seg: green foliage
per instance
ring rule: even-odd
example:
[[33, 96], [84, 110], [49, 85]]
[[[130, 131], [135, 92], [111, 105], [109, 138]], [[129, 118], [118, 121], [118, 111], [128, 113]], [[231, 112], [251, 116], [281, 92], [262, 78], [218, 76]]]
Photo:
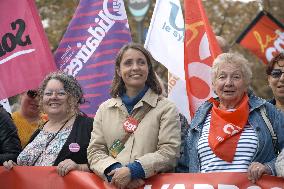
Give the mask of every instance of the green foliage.
[[36, 2], [41, 18], [43, 22], [48, 24], [48, 27], [45, 27], [45, 29], [52, 51], [56, 50], [57, 47], [72, 17], [79, 2], [79, 0], [37, 0]]

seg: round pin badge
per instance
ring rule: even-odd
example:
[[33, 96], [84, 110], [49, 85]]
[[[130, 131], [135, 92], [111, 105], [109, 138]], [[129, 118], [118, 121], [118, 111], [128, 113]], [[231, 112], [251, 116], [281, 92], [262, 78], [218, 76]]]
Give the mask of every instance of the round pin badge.
[[73, 143], [69, 144], [69, 150], [72, 152], [78, 152], [80, 149], [80, 147], [78, 143]]
[[138, 122], [135, 118], [131, 117], [128, 117], [124, 123], [123, 122], [123, 126], [126, 132], [131, 133], [132, 133], [136, 130], [138, 126]]

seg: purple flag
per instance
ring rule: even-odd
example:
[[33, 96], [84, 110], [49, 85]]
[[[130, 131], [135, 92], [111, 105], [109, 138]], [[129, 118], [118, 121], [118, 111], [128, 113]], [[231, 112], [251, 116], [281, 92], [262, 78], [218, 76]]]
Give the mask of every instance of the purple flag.
[[63, 37], [55, 54], [55, 58], [57, 66], [60, 70], [63, 70], [69, 74], [75, 76], [82, 86], [85, 94], [86, 103], [80, 107], [83, 112], [92, 117], [94, 117], [98, 107], [102, 102], [110, 98], [109, 92], [114, 74], [115, 57], [121, 47], [126, 43], [130, 42], [131, 38], [123, 0], [81, 0], [73, 17]]

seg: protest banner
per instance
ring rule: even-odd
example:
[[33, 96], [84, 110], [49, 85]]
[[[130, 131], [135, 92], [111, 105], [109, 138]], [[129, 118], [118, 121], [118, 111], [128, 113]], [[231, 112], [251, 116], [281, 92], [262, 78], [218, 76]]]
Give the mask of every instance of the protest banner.
[[189, 100], [191, 117], [192, 117], [194, 113], [201, 104], [208, 99], [213, 96], [212, 84], [211, 79], [211, 68], [213, 61], [221, 52], [221, 50], [218, 44], [215, 36], [212, 30], [202, 4], [201, 0], [184, 0], [185, 16], [185, 32], [184, 51], [185, 55], [184, 60], [184, 64], [186, 83], [187, 92]]
[[[72, 171], [63, 177], [58, 175], [55, 167], [38, 167], [16, 166], [11, 170], [7, 170], [3, 167], [0, 167], [0, 183], [1, 189], [55, 189], [105, 189], [114, 189], [116, 188], [92, 173], [77, 171]], [[248, 179], [247, 173], [167, 173], [163, 174], [159, 174], [150, 178], [145, 180], [146, 181], [145, 185], [139, 189], [284, 189], [284, 179], [278, 177], [263, 175], [261, 179], [256, 182], [256, 184], [252, 184]]]
[[36, 8], [35, 2], [32, 0], [8, 0], [4, 1], [0, 1], [0, 80], [0, 100], [23, 92], [29, 89], [34, 89], [38, 88], [40, 83], [49, 72], [56, 70], [56, 68], [48, 42]]
[[267, 64], [274, 56], [280, 52], [284, 52], [284, 25], [275, 18], [269, 13], [262, 10], [256, 17], [241, 34], [235, 42], [238, 43], [242, 46], [248, 49], [253, 53], [259, 58], [261, 59], [264, 64]]
[[190, 120], [189, 106], [185, 83], [184, 62], [184, 21], [181, 6], [179, 0], [157, 0], [149, 28], [144, 46], [148, 49], [156, 60], [165, 66], [168, 70], [168, 98], [175, 103], [181, 113], [189, 120]]
[[79, 108], [90, 117], [94, 117], [99, 105], [110, 97], [109, 93], [114, 73], [114, 67], [116, 55], [121, 47], [125, 44], [131, 41], [128, 23], [123, 0], [81, 0], [63, 38], [60, 43], [55, 55], [55, 60], [58, 68], [77, 78], [83, 89], [85, 98], [87, 102]]

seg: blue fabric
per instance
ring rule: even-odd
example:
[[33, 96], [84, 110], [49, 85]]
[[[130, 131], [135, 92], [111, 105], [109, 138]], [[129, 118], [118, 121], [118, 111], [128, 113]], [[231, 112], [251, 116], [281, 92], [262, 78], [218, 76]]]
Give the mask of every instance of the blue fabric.
[[135, 179], [144, 179], [145, 177], [145, 173], [143, 169], [141, 164], [139, 162], [135, 161], [133, 163], [129, 163], [127, 166], [130, 170], [131, 174], [131, 178], [132, 180]]
[[104, 173], [109, 183], [110, 182], [111, 182], [113, 176], [108, 176], [108, 172], [109, 173], [113, 170], [117, 168], [121, 168], [122, 166], [122, 164], [118, 162], [116, 163], [115, 163], [111, 165], [106, 169], [105, 169]]
[[[271, 104], [265, 100], [255, 96], [253, 94], [249, 94], [249, 103], [250, 111], [249, 115], [248, 122], [253, 128], [257, 134], [258, 142], [258, 147], [256, 153], [251, 162], [259, 162], [268, 166], [271, 170], [273, 175], [276, 175], [275, 168], [275, 162], [277, 155], [275, 154], [271, 136], [269, 130], [261, 116], [259, 108], [262, 106], [265, 106], [268, 118], [269, 118], [274, 130], [277, 135], [278, 141], [277, 148], [281, 150], [284, 146], [284, 129], [283, 125], [284, 121], [284, 115], [281, 111], [276, 109], [274, 105]], [[211, 111], [212, 105], [210, 102], [206, 101], [196, 112], [194, 117], [191, 122], [185, 141], [184, 151], [181, 154], [176, 171], [177, 172], [182, 172], [189, 173], [200, 172], [200, 162], [198, 157], [197, 146], [198, 141], [201, 135], [202, 130], [206, 116]]]
[[125, 92], [121, 97], [122, 101], [126, 107], [129, 114], [131, 114], [132, 111], [134, 107], [137, 103], [138, 102], [140, 101], [147, 91], [149, 87], [146, 84], [145, 87], [141, 90], [137, 96], [133, 97], [132, 98], [127, 96]]
[[266, 101], [268, 101], [268, 102], [274, 105], [276, 105], [276, 100], [275, 99], [271, 99]]

